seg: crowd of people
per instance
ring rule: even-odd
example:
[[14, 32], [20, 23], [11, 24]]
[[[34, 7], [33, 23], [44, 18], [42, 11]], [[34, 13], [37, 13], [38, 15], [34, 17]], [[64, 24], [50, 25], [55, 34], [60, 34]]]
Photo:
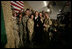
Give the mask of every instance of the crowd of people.
[[48, 43], [49, 39], [49, 34], [48, 30], [49, 28], [52, 24], [52, 22], [50, 18], [49, 13], [44, 11], [40, 12], [36, 11], [35, 12], [29, 9], [26, 9], [26, 11], [22, 11], [17, 14], [14, 9], [13, 11], [12, 9], [13, 19], [13, 24], [14, 28], [13, 26], [14, 32], [15, 42], [15, 46], [16, 48], [23, 47], [28, 47], [27, 43], [28, 44], [31, 46], [35, 44], [36, 43], [42, 43], [40, 42], [44, 43], [42, 42]]

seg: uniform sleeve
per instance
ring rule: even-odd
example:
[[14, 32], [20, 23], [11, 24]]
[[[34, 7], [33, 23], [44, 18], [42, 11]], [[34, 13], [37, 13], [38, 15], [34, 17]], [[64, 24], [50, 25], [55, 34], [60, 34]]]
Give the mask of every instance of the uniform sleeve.
[[23, 32], [26, 32], [26, 20], [24, 16], [22, 20], [23, 28]]
[[25, 28], [26, 24], [26, 20], [23, 16], [22, 23], [23, 21], [23, 25]]

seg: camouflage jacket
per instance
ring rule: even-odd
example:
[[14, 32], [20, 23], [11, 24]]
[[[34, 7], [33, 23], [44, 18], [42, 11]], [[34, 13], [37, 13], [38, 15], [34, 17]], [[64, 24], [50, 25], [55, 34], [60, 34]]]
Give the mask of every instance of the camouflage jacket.
[[26, 34], [27, 30], [27, 22], [29, 18], [29, 17], [25, 15], [22, 20], [23, 24], [23, 30]]
[[44, 27], [44, 31], [48, 32], [48, 28], [49, 28], [51, 24], [52, 26], [52, 21], [50, 19], [49, 17], [49, 19], [45, 19], [44, 24], [48, 25], [46, 26], [48, 27]]

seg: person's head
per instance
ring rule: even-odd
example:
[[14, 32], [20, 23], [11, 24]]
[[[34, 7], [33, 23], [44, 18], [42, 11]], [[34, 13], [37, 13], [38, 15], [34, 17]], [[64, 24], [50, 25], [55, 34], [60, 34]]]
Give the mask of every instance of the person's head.
[[22, 18], [22, 13], [18, 13], [17, 18]]
[[40, 11], [39, 16], [42, 17], [42, 12], [41, 13]]
[[31, 13], [30, 18], [33, 19], [34, 17], [33, 13], [32, 15]]
[[49, 18], [49, 16], [48, 12], [45, 12], [45, 18]]
[[32, 15], [31, 13], [30, 18], [33, 19], [34, 17], [33, 13]]
[[38, 11], [35, 11], [35, 15], [39, 16], [38, 15]]
[[30, 16], [28, 15], [30, 15], [30, 10], [28, 9], [26, 9], [26, 13], [25, 11], [26, 15]]
[[44, 14], [45, 12], [43, 9], [42, 13]]

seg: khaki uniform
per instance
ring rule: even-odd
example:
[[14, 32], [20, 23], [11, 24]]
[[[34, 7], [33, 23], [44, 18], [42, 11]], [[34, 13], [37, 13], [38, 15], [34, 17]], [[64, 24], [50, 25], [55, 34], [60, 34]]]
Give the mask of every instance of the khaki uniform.
[[18, 29], [19, 29], [17, 23], [17, 19], [15, 18], [17, 17], [13, 18], [13, 25], [14, 37], [15, 44], [15, 48], [19, 48], [19, 42], [20, 42]]
[[46, 24], [48, 26], [44, 28], [44, 31], [48, 32], [48, 28], [49, 28], [51, 24], [52, 26], [52, 21], [50, 19], [49, 17], [49, 19], [45, 19], [44, 24]]
[[29, 19], [27, 23], [27, 25], [29, 33], [29, 39], [31, 42], [32, 38], [32, 35], [34, 31], [34, 21], [31, 19]]

